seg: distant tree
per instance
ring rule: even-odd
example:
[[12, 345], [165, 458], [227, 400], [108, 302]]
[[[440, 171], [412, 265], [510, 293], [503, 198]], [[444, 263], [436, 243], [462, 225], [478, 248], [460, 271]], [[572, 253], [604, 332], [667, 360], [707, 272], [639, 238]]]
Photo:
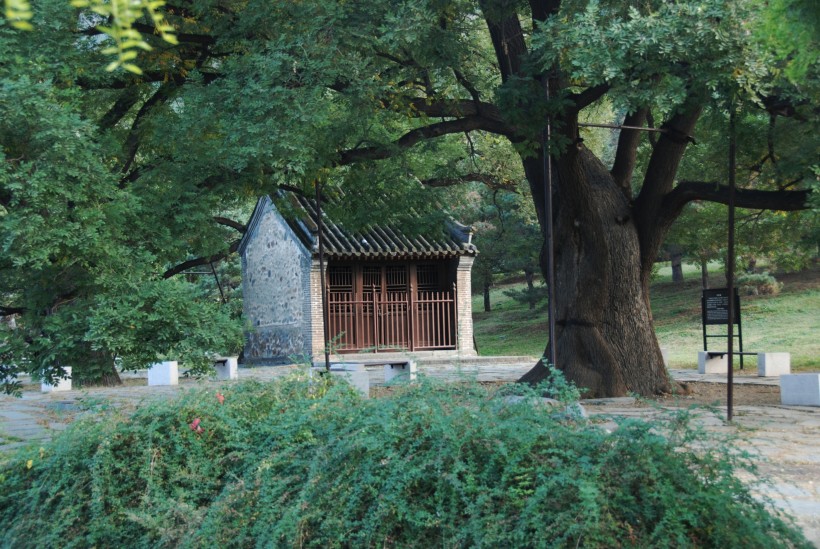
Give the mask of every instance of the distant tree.
[[485, 191], [484, 194], [493, 194], [480, 202], [483, 206], [474, 214], [478, 219], [473, 223], [476, 230], [476, 243], [480, 252], [475, 264], [473, 277], [484, 296], [484, 311], [491, 311], [490, 290], [496, 278], [513, 276], [523, 274], [527, 285], [527, 290], [504, 290], [506, 294], [534, 309], [537, 302], [545, 297], [546, 293], [540, 288], [535, 288], [535, 276], [539, 269], [538, 251], [543, 237], [534, 215], [531, 199], [525, 187], [521, 186], [516, 192], [504, 191]]

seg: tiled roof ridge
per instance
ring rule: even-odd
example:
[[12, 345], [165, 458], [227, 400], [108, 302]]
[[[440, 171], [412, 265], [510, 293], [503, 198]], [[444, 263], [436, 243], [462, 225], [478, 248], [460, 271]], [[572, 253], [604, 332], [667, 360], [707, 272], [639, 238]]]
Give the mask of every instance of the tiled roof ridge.
[[[323, 208], [322, 219], [324, 242], [324, 252], [328, 257], [347, 258], [357, 257], [362, 258], [437, 258], [455, 257], [459, 255], [475, 255], [477, 251], [470, 238], [471, 228], [451, 219], [446, 222], [441, 237], [434, 238], [429, 235], [408, 236], [397, 227], [389, 224], [369, 223], [360, 231], [349, 231], [340, 224], [329, 218], [327, 213]], [[294, 208], [297, 218], [285, 217], [290, 227], [297, 233], [299, 237], [314, 253], [318, 252], [318, 215], [315, 200], [309, 197], [292, 192], [279, 190], [277, 197], [286, 198]], [[418, 215], [411, 209], [409, 213]]]

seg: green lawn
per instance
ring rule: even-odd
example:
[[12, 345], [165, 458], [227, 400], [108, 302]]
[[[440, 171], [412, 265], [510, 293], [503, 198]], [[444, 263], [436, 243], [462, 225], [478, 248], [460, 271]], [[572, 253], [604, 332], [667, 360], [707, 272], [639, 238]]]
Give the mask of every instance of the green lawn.
[[[820, 369], [820, 271], [816, 270], [779, 277], [784, 283], [784, 288], [778, 296], [741, 296], [741, 306], [744, 350], [752, 352], [765, 351], [772, 352], [783, 351], [790, 352], [793, 369]], [[661, 346], [668, 348], [670, 353], [670, 366], [674, 368], [697, 368], [697, 352], [703, 349], [700, 304], [700, 269], [694, 267], [684, 268], [686, 281], [679, 285], [671, 283], [671, 270], [667, 265], [661, 268], [652, 289], [652, 304], [656, 330]], [[547, 337], [546, 305], [542, 303], [534, 312], [503, 294], [503, 290], [523, 284], [500, 285], [491, 291], [492, 309], [490, 313], [483, 312], [483, 299], [481, 295], [473, 295], [473, 310], [475, 338], [481, 355], [523, 355], [540, 356], [543, 352]], [[724, 285], [719, 264], [710, 265], [710, 285], [717, 288]], [[726, 343], [714, 338], [709, 341], [710, 349], [724, 348]], [[756, 368], [756, 358], [747, 356], [746, 368]], [[713, 326], [708, 333], [721, 333], [719, 326]]]

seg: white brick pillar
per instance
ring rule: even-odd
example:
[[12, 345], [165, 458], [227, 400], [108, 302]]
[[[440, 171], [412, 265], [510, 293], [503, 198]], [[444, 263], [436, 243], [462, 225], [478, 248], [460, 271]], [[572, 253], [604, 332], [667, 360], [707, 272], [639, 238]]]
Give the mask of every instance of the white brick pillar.
[[[310, 343], [309, 347], [314, 360], [324, 356], [324, 318], [322, 306], [321, 279], [320, 265], [318, 259], [314, 258], [311, 263], [309, 287], [310, 313], [309, 333], [306, 338]], [[327, 262], [324, 267], [327, 268]]]
[[458, 348], [460, 354], [465, 355], [472, 356], [476, 354], [473, 338], [473, 333], [471, 283], [471, 270], [475, 257], [473, 256], [463, 255], [459, 257], [456, 272], [456, 302], [458, 322], [457, 330]]

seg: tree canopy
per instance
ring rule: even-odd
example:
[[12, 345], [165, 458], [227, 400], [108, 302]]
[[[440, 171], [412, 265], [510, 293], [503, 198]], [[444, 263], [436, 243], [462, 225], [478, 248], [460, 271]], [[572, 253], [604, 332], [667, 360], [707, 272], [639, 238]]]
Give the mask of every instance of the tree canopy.
[[[435, 215], [461, 182], [479, 182], [496, 189], [506, 183], [495, 157], [515, 155], [523, 168], [538, 219], [544, 225], [544, 158], [541, 141], [547, 117], [552, 121], [557, 249], [559, 332], [559, 368], [595, 393], [655, 392], [668, 386], [648, 313], [648, 279], [660, 244], [685, 205], [695, 200], [727, 202], [724, 175], [713, 171], [685, 180], [677, 174], [707, 115], [739, 107], [816, 128], [818, 79], [817, 48], [791, 49], [775, 10], [791, 15], [812, 6], [802, 0], [781, 0], [771, 5], [753, 0], [675, 2], [460, 0], [245, 2], [202, 0], [168, 2], [163, 13], [178, 43], [144, 32], [140, 38], [153, 48], [133, 60], [141, 74], [107, 70], [112, 43], [104, 16], [84, 8], [69, 11], [60, 0], [38, 3], [31, 20], [39, 32], [23, 33], [0, 25], [0, 83], [3, 87], [2, 180], [3, 312], [24, 312], [25, 325], [41, 336], [54, 317], [84, 316], [103, 295], [106, 310], [152, 309], [132, 295], [176, 287], [168, 279], [231, 254], [243, 229], [240, 217], [230, 216], [255, 196], [285, 185], [308, 191], [317, 181], [348, 196], [346, 207], [367, 216], [400, 217], [410, 209]], [[736, 197], [740, 206], [784, 210], [806, 209], [816, 153], [789, 171], [747, 181]], [[624, 128], [612, 136], [606, 166], [585, 143], [581, 124], [604, 105], [624, 126], [653, 126], [653, 135]], [[90, 350], [117, 354], [134, 349], [145, 334], [124, 343], [99, 331], [107, 321], [75, 326]], [[814, 46], [816, 18], [800, 19], [802, 45]], [[817, 152], [816, 132], [807, 131], [807, 149]], [[151, 18], [134, 20], [135, 30], [149, 31]], [[368, 204], [372, 195], [384, 196], [383, 207]]]

